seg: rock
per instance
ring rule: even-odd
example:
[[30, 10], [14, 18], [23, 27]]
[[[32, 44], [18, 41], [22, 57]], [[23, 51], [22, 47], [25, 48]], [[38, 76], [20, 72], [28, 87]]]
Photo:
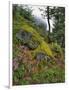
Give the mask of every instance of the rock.
[[25, 44], [28, 43], [31, 38], [32, 35], [30, 35], [32, 34], [23, 30], [20, 30], [16, 35], [16, 37], [20, 40]]
[[37, 52], [36, 59], [36, 60], [41, 61], [42, 60], [46, 60], [48, 62], [52, 59], [43, 52], [39, 52], [38, 54]]
[[39, 42], [32, 40], [30, 40], [29, 44], [28, 42], [28, 47], [31, 49], [35, 49], [39, 46]]
[[47, 60], [47, 58], [46, 54], [45, 54], [42, 52], [41, 52], [36, 55], [36, 59], [41, 61], [42, 60]]
[[36, 49], [38, 47], [39, 43], [37, 40], [32, 39], [33, 36], [32, 35], [30, 32], [27, 32], [23, 30], [22, 30], [20, 31], [16, 34], [16, 36], [17, 38], [22, 41], [24, 45], [25, 45], [29, 48], [32, 49]]

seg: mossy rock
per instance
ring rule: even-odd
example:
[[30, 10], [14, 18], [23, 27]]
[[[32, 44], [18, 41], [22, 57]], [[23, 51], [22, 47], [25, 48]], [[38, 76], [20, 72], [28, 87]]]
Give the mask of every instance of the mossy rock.
[[38, 54], [37, 52], [36, 59], [39, 60], [46, 60], [47, 58], [47, 57], [43, 52], [39, 52]]
[[33, 50], [34, 49], [35, 49], [39, 46], [39, 42], [32, 39], [31, 39], [28, 44], [28, 47]]
[[32, 33], [29, 32], [24, 30], [20, 30], [16, 35], [17, 38], [23, 42], [23, 44], [25, 44], [31, 49], [36, 49], [38, 47], [39, 43], [36, 38], [36, 41], [33, 37]]
[[23, 30], [20, 30], [16, 35], [16, 37], [20, 40], [25, 44], [29, 42], [31, 38], [32, 35], [30, 35], [32, 34]]
[[43, 60], [50, 61], [51, 60], [50, 57], [43, 52], [38, 52], [35, 57], [37, 61], [38, 60], [40, 61]]

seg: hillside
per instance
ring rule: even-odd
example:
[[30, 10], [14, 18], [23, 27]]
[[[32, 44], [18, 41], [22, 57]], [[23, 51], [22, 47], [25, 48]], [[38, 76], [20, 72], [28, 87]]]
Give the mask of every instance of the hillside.
[[64, 65], [64, 55], [63, 50], [60, 45], [59, 45], [56, 43], [51, 43], [53, 42], [48, 43], [48, 36], [43, 37], [39, 31], [41, 31], [41, 29], [36, 27], [35, 25], [24, 17], [20, 16], [22, 15], [18, 15], [13, 18], [13, 85], [35, 84], [49, 83], [53, 83], [64, 82], [65, 78]]

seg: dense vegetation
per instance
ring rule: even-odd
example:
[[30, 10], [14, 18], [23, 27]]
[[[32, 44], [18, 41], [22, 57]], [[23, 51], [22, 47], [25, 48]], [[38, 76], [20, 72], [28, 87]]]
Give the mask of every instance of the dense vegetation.
[[[47, 31], [46, 32], [45, 27], [43, 23], [42, 23], [38, 25], [37, 24], [35, 21], [35, 17], [32, 14], [32, 8], [26, 5], [15, 5], [17, 4], [13, 5], [13, 85], [21, 85], [34, 84], [51, 83], [55, 83], [64, 82], [65, 80], [65, 73], [64, 50], [65, 44], [64, 40], [65, 38], [64, 34], [65, 26], [64, 21], [65, 16], [64, 13], [64, 8], [62, 7], [55, 7], [49, 8], [51, 7], [45, 7], [45, 10], [43, 10], [39, 8], [43, 13], [44, 11], [43, 15], [45, 14], [44, 18], [45, 17], [48, 16], [48, 24], [49, 22], [50, 24], [49, 19], [54, 18], [54, 26], [53, 31], [51, 34], [50, 31], [51, 30]], [[50, 30], [50, 26], [49, 24], [49, 28]]]

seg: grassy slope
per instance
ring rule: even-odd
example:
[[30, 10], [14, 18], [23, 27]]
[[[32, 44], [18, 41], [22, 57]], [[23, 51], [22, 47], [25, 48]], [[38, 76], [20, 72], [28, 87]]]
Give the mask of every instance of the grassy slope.
[[[28, 84], [43, 83], [60, 82], [64, 82], [65, 77], [64, 76], [64, 68], [59, 67], [59, 65], [58, 65], [53, 61], [49, 62], [51, 63], [44, 62], [40, 62], [38, 65], [37, 70], [38, 68], [38, 73], [33, 72], [35, 73], [30, 72], [32, 73], [32, 76], [26, 77], [24, 75], [25, 71], [26, 73], [26, 68], [24, 68], [24, 64], [21, 66], [15, 71], [14, 71], [13, 75], [14, 81], [13, 81], [14, 83], [12, 84], [16, 85], [15, 81], [18, 81], [17, 85], [18, 84]], [[20, 46], [20, 44], [16, 37], [16, 33], [21, 29], [23, 29], [27, 31], [28, 32], [32, 33], [33, 37], [32, 38], [39, 41], [37, 42], [40, 42], [40, 45], [35, 50], [29, 51], [25, 54], [29, 53], [29, 55], [32, 51], [34, 54], [32, 54], [33, 56], [38, 52], [44, 51], [42, 52], [44, 52], [49, 56], [53, 58], [54, 56], [53, 57], [53, 52], [51, 46], [51, 45], [44, 41], [44, 38], [40, 36], [40, 34], [36, 31], [38, 30], [36, 30], [31, 26], [29, 22], [28, 22], [23, 18], [19, 16], [17, 16], [17, 18], [13, 20], [13, 59], [17, 57], [17, 56], [22, 54], [23, 55], [18, 47]], [[32, 58], [30, 58], [28, 63], [26, 67], [29, 69], [29, 67], [27, 67], [30, 62], [31, 62], [30, 59]], [[36, 67], [37, 66], [33, 67], [36, 68]], [[31, 80], [29, 79], [30, 77], [31, 79]], [[27, 73], [28, 75], [28, 70]]]
[[[14, 39], [14, 43], [18, 44], [17, 40], [16, 36], [15, 38], [17, 32], [21, 29], [22, 29], [28, 32], [32, 33], [33, 36], [32, 39], [37, 40], [39, 43], [40, 41], [40, 44], [37, 49], [33, 51], [33, 52], [37, 53], [35, 52], [41, 51], [45, 52], [47, 55], [53, 57], [53, 55], [48, 43], [44, 41], [44, 38], [40, 36], [38, 32], [32, 27], [28, 24], [30, 23], [26, 23], [28, 22], [23, 18], [21, 18], [20, 22], [19, 19], [15, 21], [14, 22], [14, 27], [13, 28], [14, 30], [13, 34], [14, 32], [13, 36], [14, 34], [13, 41]], [[16, 41], [16, 42], [15, 43], [15, 41]]]

